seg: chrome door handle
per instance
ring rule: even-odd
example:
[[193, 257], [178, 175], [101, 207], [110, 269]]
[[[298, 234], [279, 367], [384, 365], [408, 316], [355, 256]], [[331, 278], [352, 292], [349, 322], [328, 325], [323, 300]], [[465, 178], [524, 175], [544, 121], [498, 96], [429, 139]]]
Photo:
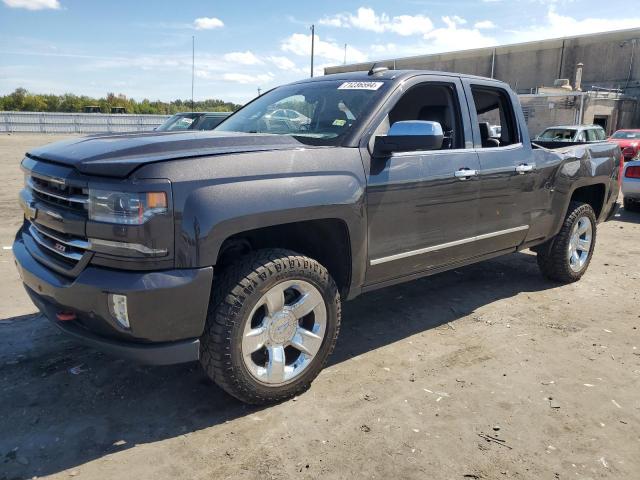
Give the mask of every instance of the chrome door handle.
[[516, 173], [523, 174], [531, 172], [536, 169], [534, 164], [528, 164], [524, 163], [515, 167], [515, 169]]
[[477, 176], [478, 175], [478, 171], [476, 170], [472, 170], [467, 168], [463, 168], [454, 172], [454, 176], [459, 179], [461, 180], [465, 180], [471, 177]]

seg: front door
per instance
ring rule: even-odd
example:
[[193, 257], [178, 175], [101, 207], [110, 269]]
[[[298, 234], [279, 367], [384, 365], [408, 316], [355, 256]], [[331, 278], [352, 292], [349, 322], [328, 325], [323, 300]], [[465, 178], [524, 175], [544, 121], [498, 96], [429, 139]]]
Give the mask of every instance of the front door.
[[478, 157], [470, 141], [470, 122], [467, 114], [463, 115], [460, 110], [459, 98], [464, 98], [460, 81], [456, 77], [430, 78], [428, 82], [416, 80], [394, 101], [383, 121], [387, 127], [399, 120], [427, 120], [440, 122], [446, 137], [441, 150], [396, 153], [387, 158], [371, 158], [367, 189], [368, 243], [369, 264], [365, 283], [371, 285], [430, 270], [460, 261], [473, 256], [473, 238], [476, 234], [477, 201], [479, 196]]

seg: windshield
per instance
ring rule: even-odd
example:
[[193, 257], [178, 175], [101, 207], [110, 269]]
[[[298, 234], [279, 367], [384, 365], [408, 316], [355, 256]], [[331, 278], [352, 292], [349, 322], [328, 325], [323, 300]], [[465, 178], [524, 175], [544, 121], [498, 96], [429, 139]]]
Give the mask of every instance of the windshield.
[[630, 131], [616, 131], [612, 136], [612, 138], [619, 139], [640, 139], [640, 131], [636, 132]]
[[219, 125], [214, 131], [275, 134], [293, 136], [303, 143], [317, 145], [335, 145], [363, 118], [388, 84], [382, 81], [351, 82], [337, 81], [319, 81], [301, 84], [284, 86], [273, 90], [256, 99]]
[[576, 134], [576, 129], [569, 129], [551, 128], [544, 131], [538, 138], [542, 140], [562, 141], [566, 141], [568, 142], [573, 141]]
[[195, 120], [198, 118], [199, 114], [195, 113], [176, 114], [167, 119], [164, 123], [157, 128], [156, 131], [172, 131], [187, 130], [191, 128]]

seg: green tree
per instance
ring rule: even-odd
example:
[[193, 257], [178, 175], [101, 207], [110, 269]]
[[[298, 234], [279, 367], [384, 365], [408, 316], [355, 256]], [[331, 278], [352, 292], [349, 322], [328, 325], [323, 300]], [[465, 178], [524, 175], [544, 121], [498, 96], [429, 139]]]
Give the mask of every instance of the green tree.
[[[12, 111], [81, 112], [85, 106], [98, 105], [102, 112], [109, 113], [112, 107], [124, 107], [127, 113], [154, 114], [171, 114], [179, 112], [192, 110], [192, 105], [190, 100], [177, 99], [170, 102], [154, 101], [147, 99], [137, 102], [133, 99], [128, 98], [123, 94], [108, 93], [102, 98], [95, 98], [67, 93], [62, 95], [44, 94], [33, 94], [22, 88], [17, 88], [13, 93], [0, 97], [0, 109]], [[193, 111], [236, 111], [241, 105], [217, 99], [207, 99], [193, 103]]]

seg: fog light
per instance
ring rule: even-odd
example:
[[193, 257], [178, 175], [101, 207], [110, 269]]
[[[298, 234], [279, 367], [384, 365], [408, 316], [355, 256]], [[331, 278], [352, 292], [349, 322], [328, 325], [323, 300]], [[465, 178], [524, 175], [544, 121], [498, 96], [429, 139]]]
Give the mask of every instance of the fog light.
[[127, 305], [127, 299], [126, 295], [116, 294], [109, 294], [108, 296], [109, 310], [111, 314], [117, 321], [122, 327], [129, 329], [130, 327], [128, 316]]

